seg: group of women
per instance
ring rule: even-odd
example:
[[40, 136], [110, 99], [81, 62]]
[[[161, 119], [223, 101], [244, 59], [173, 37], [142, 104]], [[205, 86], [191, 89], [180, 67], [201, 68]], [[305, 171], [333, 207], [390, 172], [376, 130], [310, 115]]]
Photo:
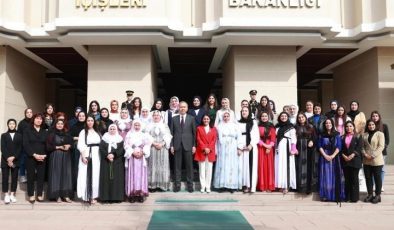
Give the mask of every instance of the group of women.
[[[355, 101], [350, 102], [350, 112], [346, 113], [344, 106], [338, 106], [337, 101], [331, 101], [331, 111], [323, 115], [321, 106], [310, 101], [306, 102], [306, 112], [299, 112], [296, 105], [284, 106], [283, 111], [277, 115], [275, 105], [267, 96], [263, 96], [253, 115], [247, 99], [242, 101], [240, 113], [236, 113], [231, 109], [229, 99], [223, 98], [219, 107], [215, 95], [209, 94], [204, 107], [200, 96], [194, 97], [188, 113], [196, 118], [196, 151], [193, 159], [198, 162], [201, 192], [211, 193], [211, 187], [220, 192], [241, 190], [246, 193], [259, 191], [272, 192], [278, 190], [286, 194], [290, 189], [305, 194], [318, 191], [322, 201], [344, 201], [357, 202], [359, 198], [359, 171], [363, 166], [369, 195], [363, 201], [377, 203], [381, 201], [382, 175], [387, 146], [389, 138], [387, 125], [383, 124], [380, 115], [377, 111], [373, 111], [369, 120], [358, 110], [359, 104]], [[141, 98], [135, 97], [129, 109], [125, 107], [118, 111], [118, 104], [116, 100], [111, 101], [111, 109], [101, 108], [96, 100], [90, 103], [88, 113], [77, 107], [73, 118], [67, 121], [64, 113], [55, 113], [52, 105], [48, 104], [44, 114], [33, 114], [31, 109], [25, 109], [25, 119], [20, 122], [16, 131], [17, 123], [13, 118], [7, 121], [8, 131], [1, 136], [4, 203], [16, 202], [15, 194], [20, 159], [26, 153], [27, 188], [28, 198], [31, 203], [44, 200], [44, 180], [48, 181], [47, 199], [59, 202], [71, 202], [76, 191], [77, 197], [89, 203], [104, 202], [122, 202], [126, 199], [131, 202], [144, 202], [150, 191], [168, 191], [170, 187], [170, 155], [168, 150], [171, 146], [172, 135], [169, 128], [173, 117], [178, 115], [179, 99], [175, 96], [170, 99], [169, 110], [163, 110], [163, 100], [157, 99], [150, 109], [143, 107]], [[7, 184], [11, 173], [11, 189]], [[372, 194], [375, 183], [375, 195]]]

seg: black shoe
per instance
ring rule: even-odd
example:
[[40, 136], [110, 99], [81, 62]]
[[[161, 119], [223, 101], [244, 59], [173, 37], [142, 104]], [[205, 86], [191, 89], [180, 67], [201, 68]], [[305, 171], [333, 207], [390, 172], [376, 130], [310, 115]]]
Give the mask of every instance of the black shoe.
[[378, 195], [374, 197], [373, 198], [371, 201], [371, 203], [376, 204], [380, 202], [381, 202], [381, 198], [380, 195]]
[[132, 196], [134, 197], [130, 197], [129, 200], [130, 203], [135, 203], [136, 201], [136, 197]]
[[371, 202], [373, 198], [373, 196], [372, 195], [369, 195], [362, 201], [367, 202]]
[[173, 190], [175, 193], [180, 191], [180, 186], [175, 186]]
[[188, 189], [187, 189], [189, 193], [193, 193], [194, 190], [193, 187], [188, 187]]
[[145, 199], [144, 198], [143, 196], [139, 196], [141, 197], [137, 197], [137, 201], [140, 203], [143, 203]]

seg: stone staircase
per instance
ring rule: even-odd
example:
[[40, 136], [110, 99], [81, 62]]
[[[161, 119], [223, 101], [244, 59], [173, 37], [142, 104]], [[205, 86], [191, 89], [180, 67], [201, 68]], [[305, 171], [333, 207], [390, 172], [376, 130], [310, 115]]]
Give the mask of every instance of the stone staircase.
[[[264, 192], [257, 192], [253, 194], [244, 194], [241, 192], [230, 193], [226, 192], [221, 193], [215, 192], [200, 194], [197, 182], [195, 186], [196, 190], [192, 193], [185, 192], [184, 186], [179, 193], [167, 192], [159, 192], [151, 193], [147, 199], [143, 204], [137, 203], [131, 204], [127, 202], [116, 204], [103, 204], [87, 205], [79, 201], [75, 201], [69, 204], [67, 203], [46, 202], [31, 204], [27, 201], [26, 192], [26, 184], [18, 184], [18, 190], [16, 194], [18, 202], [13, 204], [5, 205], [1, 195], [0, 210], [57, 210], [81, 210], [104, 211], [141, 211], [164, 210], [228, 210], [251, 211], [270, 211], [274, 212], [283, 211], [320, 211], [323, 207], [325, 211], [330, 210], [338, 210], [339, 206], [343, 210], [367, 212], [372, 206], [374, 210], [383, 211], [394, 211], [394, 165], [386, 166], [386, 174], [384, 184], [384, 191], [382, 194], [382, 203], [375, 205], [360, 201], [357, 203], [341, 203], [341, 205], [331, 202], [320, 202], [318, 194], [304, 195], [292, 192], [284, 194], [277, 192], [268, 193]], [[366, 193], [360, 193], [361, 199], [365, 197]]]

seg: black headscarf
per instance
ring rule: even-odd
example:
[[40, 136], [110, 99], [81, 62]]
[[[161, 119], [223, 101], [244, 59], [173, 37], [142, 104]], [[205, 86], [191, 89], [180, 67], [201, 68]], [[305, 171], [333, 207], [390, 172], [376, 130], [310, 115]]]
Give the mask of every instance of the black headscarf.
[[[294, 127], [291, 123], [289, 119], [289, 114], [286, 112], [281, 112], [278, 117], [278, 122], [276, 126], [278, 129], [279, 127], [277, 134], [277, 143], [281, 143], [279, 142], [284, 138], [284, 134], [289, 130]], [[281, 121], [280, 118], [282, 114], [286, 114], [288, 119], [287, 120], [286, 122]]]
[[249, 146], [251, 139], [250, 132], [251, 132], [253, 125], [253, 120], [251, 116], [251, 112], [249, 108], [248, 107], [244, 107], [248, 109], [249, 113], [247, 118], [244, 118], [242, 115], [242, 109], [241, 112], [241, 120], [240, 118], [239, 123], [246, 123], [246, 144], [248, 144]]
[[264, 136], [260, 136], [263, 140], [267, 140], [265, 139], [268, 138], [268, 137], [270, 130], [271, 127], [275, 127], [274, 126], [271, 122], [267, 121], [268, 122], [263, 122], [260, 120], [258, 125], [260, 126], [258, 127], [264, 127]]
[[351, 105], [352, 103], [356, 103], [358, 108], [359, 108], [359, 102], [354, 100], [355, 101], [351, 101], [350, 106], [350, 110], [347, 114], [352, 120], [353, 122], [355, 118], [360, 112], [358, 109], [354, 111], [355, 110], [351, 110]]
[[[201, 108], [202, 106], [202, 100], [200, 96], [194, 96], [192, 102], [192, 107], [191, 105], [192, 109], [196, 110]], [[196, 99], [198, 99], [200, 101], [200, 105], [198, 106], [194, 106], [193, 100], [194, 101]]]
[[[371, 144], [371, 140], [374, 134], [378, 131], [378, 127], [377, 127], [375, 122], [369, 119], [366, 123], [367, 124], [366, 126], [368, 134], [368, 140], [369, 144]], [[370, 130], [368, 127], [368, 125], [371, 121], [372, 122], [375, 124], [375, 128], [374, 130]]]
[[[17, 123], [15, 119], [9, 119], [7, 122], [8, 131], [6, 132], [11, 133], [15, 133], [16, 131]], [[9, 129], [8, 124], [9, 126], [10, 121], [11, 123], [13, 121], [15, 124], [15, 128], [13, 130]]]

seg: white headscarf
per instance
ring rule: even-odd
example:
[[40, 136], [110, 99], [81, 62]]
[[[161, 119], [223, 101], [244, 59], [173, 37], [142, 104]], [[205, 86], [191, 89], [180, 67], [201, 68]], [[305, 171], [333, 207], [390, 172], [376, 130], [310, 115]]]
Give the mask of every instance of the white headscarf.
[[102, 140], [108, 144], [108, 153], [110, 153], [112, 148], [116, 149], [117, 148], [117, 144], [123, 141], [123, 138], [118, 134], [117, 127], [115, 124], [111, 124], [108, 128], [108, 130], [110, 130], [111, 127], [114, 127], [115, 129], [115, 134], [113, 135], [111, 135], [109, 131], [103, 135]]

